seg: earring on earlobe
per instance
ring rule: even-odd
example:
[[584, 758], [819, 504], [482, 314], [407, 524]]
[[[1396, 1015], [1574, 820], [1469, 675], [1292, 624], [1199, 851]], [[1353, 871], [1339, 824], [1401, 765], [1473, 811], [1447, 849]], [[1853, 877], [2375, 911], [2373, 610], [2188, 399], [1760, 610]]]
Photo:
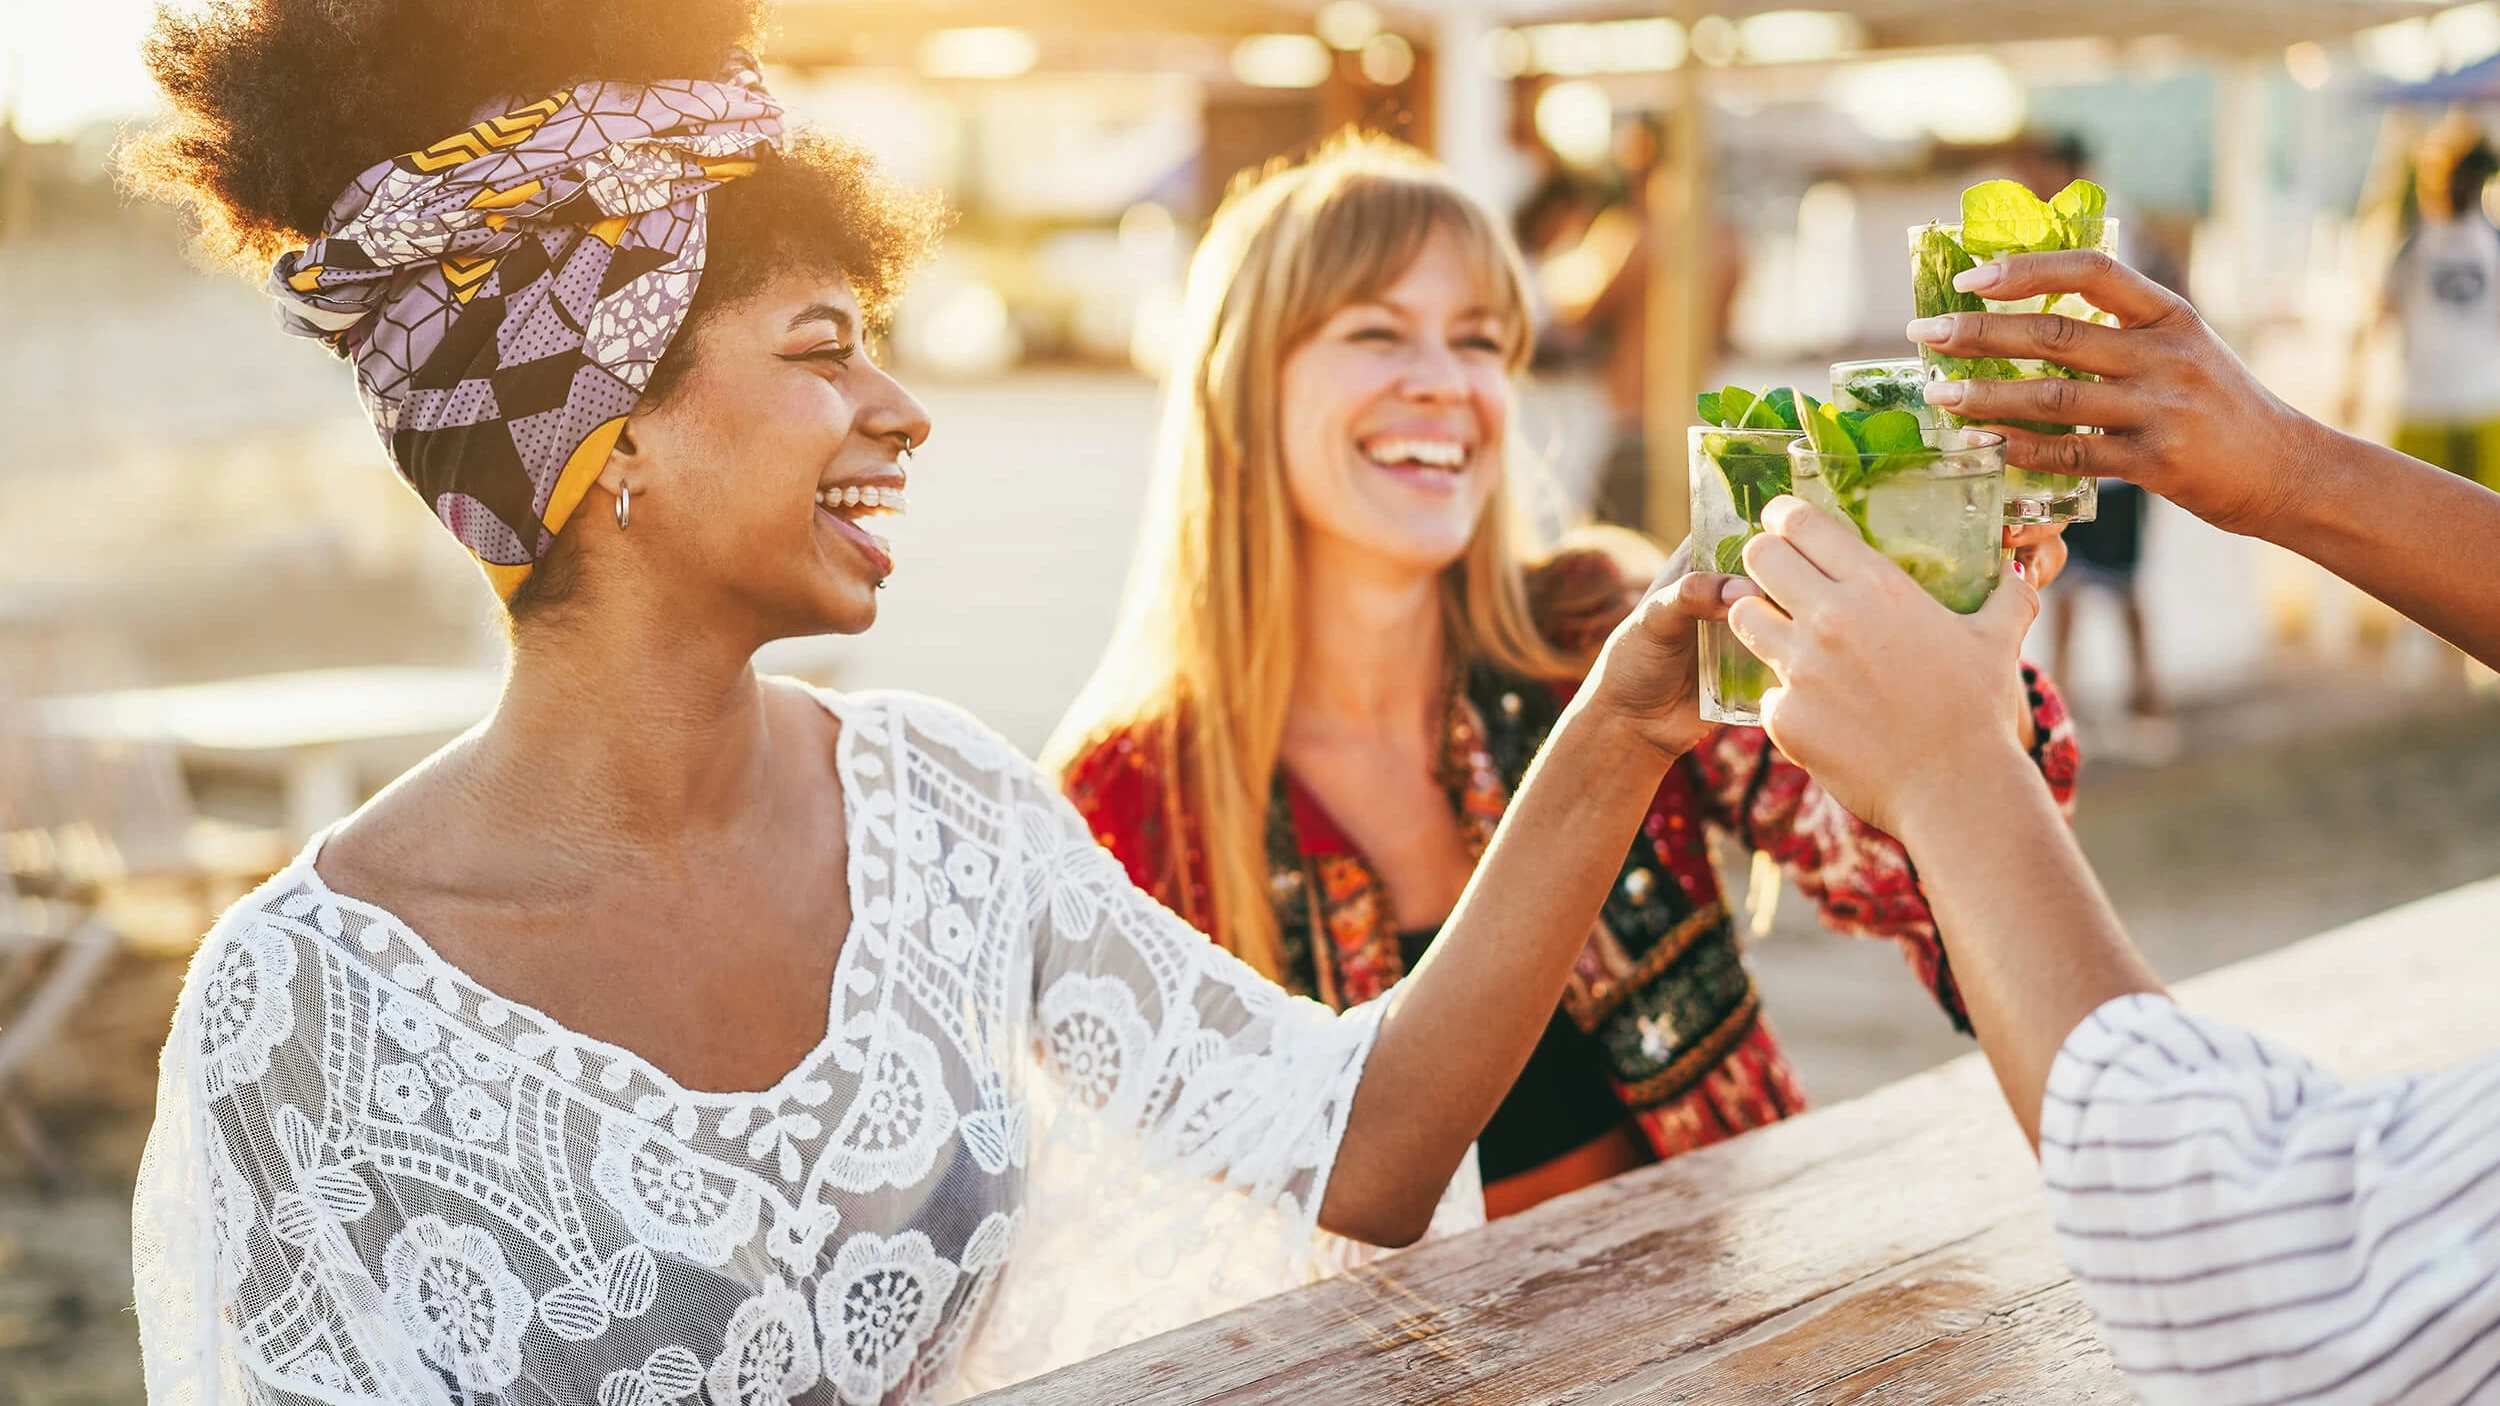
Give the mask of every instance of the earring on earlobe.
[[615, 518], [618, 529], [623, 532], [628, 529], [630, 516], [630, 485], [620, 485], [615, 502]]

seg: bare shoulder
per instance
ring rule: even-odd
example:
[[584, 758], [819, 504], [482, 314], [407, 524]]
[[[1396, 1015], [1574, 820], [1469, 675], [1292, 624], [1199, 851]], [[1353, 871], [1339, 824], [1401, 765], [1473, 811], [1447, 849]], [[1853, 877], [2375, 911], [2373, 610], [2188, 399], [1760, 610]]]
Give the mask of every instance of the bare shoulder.
[[333, 891], [395, 911], [427, 896], [464, 868], [462, 857], [472, 846], [501, 846], [490, 807], [481, 803], [476, 782], [473, 739], [465, 737], [443, 747], [390, 784], [326, 835], [313, 862], [322, 882]]

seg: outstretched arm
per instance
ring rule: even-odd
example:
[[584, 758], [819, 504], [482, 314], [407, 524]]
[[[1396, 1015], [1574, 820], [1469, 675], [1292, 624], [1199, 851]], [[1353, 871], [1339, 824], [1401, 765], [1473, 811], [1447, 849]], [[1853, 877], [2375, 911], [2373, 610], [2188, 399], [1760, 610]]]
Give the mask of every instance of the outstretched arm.
[[1512, 1084], [1549, 1021], [1570, 970], [1667, 767], [1702, 736], [1693, 663], [1697, 619], [1724, 617], [1730, 578], [1690, 574], [1650, 595], [1611, 637], [1589, 684], [1578, 692], [1538, 757], [1448, 922], [1420, 965], [1389, 993], [1325, 1197], [1320, 1221], [1334, 1231], [1379, 1244], [1406, 1244], [1423, 1232], [1443, 1184]]
[[[1942, 381], [1928, 387], [1931, 403], [2006, 434], [2008, 462], [2047, 471], [2115, 477], [2137, 483], [2224, 529], [2273, 541], [2319, 563], [2489, 665], [2500, 666], [2500, 595], [2482, 584], [2489, 543], [2500, 540], [2500, 496], [2460, 477], [2323, 425], [2295, 411], [2265, 389], [2184, 300], [2097, 251], [2012, 256], [1965, 271], [1955, 287], [1999, 301], [2073, 292], [2119, 319], [2115, 329], [2052, 314], [1953, 313], [1911, 323], [1911, 339], [1958, 357], [2037, 358], [2098, 376], [2098, 380]], [[2104, 434], [2047, 436], [1996, 422], [2017, 420], [2095, 426]]]

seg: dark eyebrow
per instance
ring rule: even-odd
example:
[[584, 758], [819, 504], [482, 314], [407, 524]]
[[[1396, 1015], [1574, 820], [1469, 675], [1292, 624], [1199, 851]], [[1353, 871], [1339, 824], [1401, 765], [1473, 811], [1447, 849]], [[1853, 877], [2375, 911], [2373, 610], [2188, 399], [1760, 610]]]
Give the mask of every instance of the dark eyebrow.
[[786, 329], [793, 331], [810, 322], [827, 321], [834, 323], [838, 331], [846, 335], [856, 334], [856, 320], [847, 309], [828, 302], [818, 302], [805, 307], [790, 319]]

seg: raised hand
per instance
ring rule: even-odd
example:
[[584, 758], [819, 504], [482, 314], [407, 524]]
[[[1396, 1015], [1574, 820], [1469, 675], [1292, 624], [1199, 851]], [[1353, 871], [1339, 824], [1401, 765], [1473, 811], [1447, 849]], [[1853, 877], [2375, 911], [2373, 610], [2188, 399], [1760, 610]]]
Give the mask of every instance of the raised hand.
[[[2038, 471], [2119, 478], [2140, 484], [2224, 529], [2264, 537], [2303, 488], [2332, 436], [2265, 389], [2186, 301], [2097, 250], [2010, 256], [1963, 271], [1954, 287], [1999, 302], [2072, 293], [2116, 317], [2119, 326], [2109, 327], [2055, 314], [1956, 313], [1910, 323], [1910, 339], [1957, 357], [2044, 360], [2101, 378], [1943, 381], [1926, 386], [1929, 403], [2007, 435], [2007, 462]], [[2006, 420], [2084, 425], [2105, 430], [2098, 436], [2047, 435], [2006, 425]]]
[[1946, 609], [1840, 520], [1795, 498], [1781, 498], [1765, 508], [1762, 533], [1743, 552], [1750, 576], [1768, 596], [1739, 599], [1728, 616], [1736, 633], [1781, 679], [1763, 699], [1764, 726], [1775, 743], [1857, 816], [1906, 840], [1935, 807], [1955, 805], [1977, 775], [2030, 770], [2010, 721], [2027, 715], [2018, 666], [2022, 636], [2038, 612], [2038, 594], [2011, 566], [1981, 611], [1966, 617]]
[[1701, 720], [1698, 711], [1697, 622], [1728, 619], [1729, 604], [1752, 591], [1745, 578], [1690, 571], [1690, 542], [1676, 552], [1645, 597], [1608, 639], [1586, 687], [1594, 702], [1630, 724], [1635, 734], [1672, 760], [1698, 745], [1715, 727]]
[[[2312, 421], [2267, 392], [2184, 301], [2098, 252], [2018, 255], [1962, 272], [1955, 287], [2001, 301], [2074, 292], [2118, 318], [2114, 329], [2056, 315], [1956, 313], [1913, 322], [1911, 339], [1959, 357], [2040, 358], [2102, 379], [1938, 382], [1926, 388], [1931, 403], [2006, 434], [2008, 462], [2044, 471], [2110, 476], [2137, 483], [2224, 529], [2263, 538], [2309, 557], [2493, 667], [2500, 667], [2500, 594], [2485, 586], [2490, 542], [2500, 541], [2500, 496], [2460, 477]], [[2099, 435], [2046, 436], [1997, 423], [2009, 420], [2088, 425], [2107, 431]]]

